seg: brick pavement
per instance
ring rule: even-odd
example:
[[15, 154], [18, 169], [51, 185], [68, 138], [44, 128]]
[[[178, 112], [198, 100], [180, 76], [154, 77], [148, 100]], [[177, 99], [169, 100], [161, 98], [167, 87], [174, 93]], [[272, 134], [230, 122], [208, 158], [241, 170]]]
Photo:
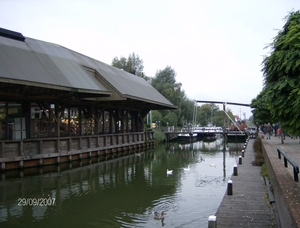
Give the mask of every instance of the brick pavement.
[[[271, 146], [274, 153], [277, 153], [277, 148], [279, 148], [287, 154], [294, 162], [300, 166], [300, 139], [292, 138], [288, 136], [285, 137], [284, 144], [282, 144], [281, 140], [282, 139], [273, 135], [270, 139], [266, 139], [266, 137], [264, 137], [263, 142], [267, 143]], [[293, 172], [292, 167], [289, 163], [288, 165], [288, 169], [287, 169], [293, 177]], [[282, 162], [283, 163], [284, 163], [283, 158], [281, 158]]]

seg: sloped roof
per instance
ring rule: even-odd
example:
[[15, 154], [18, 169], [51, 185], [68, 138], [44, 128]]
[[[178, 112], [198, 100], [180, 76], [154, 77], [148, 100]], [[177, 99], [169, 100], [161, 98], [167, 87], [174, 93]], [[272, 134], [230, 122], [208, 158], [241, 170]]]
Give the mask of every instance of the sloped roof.
[[[33, 84], [37, 86], [68, 91], [75, 91], [81, 93], [90, 94], [90, 97], [104, 97], [111, 96], [116, 92], [124, 100], [136, 100], [157, 105], [159, 109], [177, 108], [163, 96], [144, 79], [121, 70], [94, 59], [81, 54], [56, 44], [42, 41], [30, 38], [24, 37], [24, 41], [16, 40], [9, 37], [4, 37], [0, 35], [0, 82], [12, 82], [16, 84]], [[96, 71], [101, 80], [88, 72], [85, 67], [92, 69]], [[103, 79], [110, 86], [100, 83]]]

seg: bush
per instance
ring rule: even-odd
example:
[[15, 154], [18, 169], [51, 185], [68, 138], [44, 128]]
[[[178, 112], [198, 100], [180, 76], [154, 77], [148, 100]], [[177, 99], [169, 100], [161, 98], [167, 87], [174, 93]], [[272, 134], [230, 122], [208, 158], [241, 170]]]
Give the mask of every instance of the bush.
[[262, 142], [260, 137], [257, 137], [254, 142], [253, 145], [254, 152], [262, 153]]
[[155, 141], [156, 144], [161, 143], [165, 140], [165, 134], [162, 132], [155, 129], [154, 131], [154, 135]]
[[252, 161], [252, 165], [257, 166], [262, 166], [264, 163], [264, 157], [262, 147], [262, 142], [260, 137], [257, 137], [254, 142], [253, 144], [253, 148], [255, 153], [255, 159], [256, 160]]
[[265, 162], [262, 166], [262, 169], [260, 174], [263, 176], [268, 177], [268, 172], [267, 167]]

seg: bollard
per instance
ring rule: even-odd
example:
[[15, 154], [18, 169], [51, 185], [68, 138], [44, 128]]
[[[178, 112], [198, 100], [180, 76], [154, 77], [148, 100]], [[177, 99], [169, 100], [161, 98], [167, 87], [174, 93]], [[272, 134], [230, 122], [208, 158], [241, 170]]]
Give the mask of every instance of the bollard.
[[243, 147], [244, 151], [246, 151], [246, 146]]
[[216, 217], [217, 216], [212, 215], [208, 217], [208, 228], [217, 228]]
[[239, 156], [239, 163], [241, 166], [242, 162], [242, 158], [243, 157]]
[[242, 157], [244, 157], [244, 150], [242, 150]]
[[228, 182], [227, 191], [227, 195], [232, 195], [233, 193], [233, 191], [232, 180], [229, 180]]
[[236, 176], [238, 175], [237, 165], [234, 165], [233, 171], [233, 175]]

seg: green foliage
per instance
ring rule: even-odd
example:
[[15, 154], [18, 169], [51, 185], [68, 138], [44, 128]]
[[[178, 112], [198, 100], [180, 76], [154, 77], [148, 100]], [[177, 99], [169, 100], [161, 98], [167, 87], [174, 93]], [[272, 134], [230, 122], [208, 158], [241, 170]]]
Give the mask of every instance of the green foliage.
[[[254, 117], [253, 120], [254, 123], [258, 122], [260, 124], [266, 123], [270, 122], [270, 123], [274, 122], [271, 117], [270, 107], [268, 99], [267, 90], [264, 90], [260, 92], [255, 99], [252, 99], [251, 105], [253, 116]], [[273, 91], [270, 90], [268, 93]]]
[[260, 171], [261, 176], [268, 177], [268, 171], [266, 163], [263, 163], [262, 167], [261, 172]]
[[155, 129], [154, 132], [155, 143], [157, 144], [163, 142], [165, 138], [165, 134], [164, 133], [160, 131]]
[[[167, 66], [165, 69], [157, 71], [155, 77], [151, 78], [146, 77], [143, 72], [143, 61], [139, 57], [133, 53], [127, 59], [123, 57], [119, 58], [115, 57], [112, 62], [113, 66], [131, 73], [145, 78], [146, 80], [151, 81], [152, 86], [164, 96], [173, 104], [178, 107], [176, 110], [152, 110], [152, 122], [157, 124], [156, 130], [163, 130], [164, 127], [169, 126], [181, 127], [187, 124], [194, 124], [204, 126], [206, 126], [208, 122], [212, 122], [218, 126], [223, 126], [223, 119], [224, 115], [223, 111], [219, 110], [219, 107], [214, 104], [197, 106], [197, 112], [195, 111], [195, 102], [187, 97], [184, 90], [181, 89], [182, 84], [176, 81], [176, 72], [171, 66]], [[231, 111], [227, 109], [227, 113], [233, 118]], [[196, 112], [196, 123], [193, 122]], [[229, 124], [228, 118], [226, 116], [226, 123]], [[156, 137], [160, 140], [160, 136]]]
[[116, 67], [117, 68], [122, 69], [125, 71], [138, 76], [143, 77], [144, 77], [144, 73], [143, 72], [144, 68], [143, 64], [143, 60], [139, 58], [139, 56], [134, 53], [131, 54], [130, 53], [127, 59], [124, 57], [120, 57], [120, 60], [118, 57], [114, 57], [114, 58], [112, 61], [112, 66]]
[[[198, 113], [197, 118], [198, 122], [201, 126], [205, 126], [210, 122], [214, 123], [217, 126], [224, 126], [224, 112], [221, 110], [220, 110], [218, 106], [214, 104], [202, 104], [198, 109]], [[233, 119], [234, 119], [234, 115], [232, 114], [231, 110], [226, 110], [226, 113]], [[225, 125], [228, 126], [230, 122], [230, 121], [226, 115], [225, 117]]]
[[176, 73], [174, 69], [173, 69], [169, 66], [166, 67], [166, 68], [162, 70], [158, 70], [155, 76], [152, 80], [151, 83], [153, 87], [157, 89], [160, 93], [169, 99], [174, 105], [179, 105], [184, 95], [181, 90], [182, 83], [176, 83]]
[[164, 119], [160, 119], [164, 124], [168, 123], [168, 125], [172, 125], [174, 123], [175, 127], [176, 126], [180, 125], [181, 119], [184, 116], [185, 112], [183, 108], [184, 105], [187, 109], [188, 105], [185, 104], [185, 95], [184, 91], [181, 90], [181, 83], [177, 83], [176, 80], [176, 73], [174, 69], [173, 69], [169, 66], [166, 67], [166, 68], [162, 70], [158, 70], [155, 76], [151, 81], [152, 86], [157, 89], [160, 93], [168, 99], [176, 106], [179, 108], [177, 110], [159, 111]]
[[193, 120], [193, 115], [195, 106], [195, 102], [185, 97], [182, 100], [180, 108], [181, 110], [180, 114], [181, 114], [178, 124], [182, 126], [186, 124], [192, 124]]
[[[264, 89], [261, 94], [261, 97], [257, 97], [252, 103], [258, 109], [259, 108], [259, 103], [264, 103], [265, 108], [264, 112], [269, 111], [272, 120], [278, 122], [285, 131], [295, 135], [300, 134], [300, 122], [298, 122], [300, 106], [300, 25], [300, 11], [292, 12], [286, 17], [286, 22], [282, 30], [279, 32], [270, 45], [271, 51], [270, 55], [265, 57], [262, 63], [262, 70], [264, 74]], [[263, 113], [263, 111], [257, 110], [255, 114], [256, 115]]]
[[163, 117], [162, 116], [161, 112], [160, 112], [157, 110], [153, 110], [152, 113], [152, 121], [154, 124], [157, 120], [158, 121], [162, 120]]
[[171, 85], [175, 85], [176, 83], [176, 74], [174, 70], [169, 66], [166, 67], [166, 68], [162, 70], [158, 70], [156, 74], [156, 76], [153, 80], [152, 83], [155, 87], [156, 85], [158, 89], [162, 89], [159, 87], [162, 86], [162, 87], [166, 84]]
[[[164, 120], [163, 124], [164, 122], [164, 126], [176, 126], [177, 124], [177, 116], [175, 112], [169, 111], [167, 115], [165, 116]], [[166, 125], [165, 123], [166, 120]]]
[[[224, 114], [222, 110], [219, 110], [218, 106], [214, 104], [205, 104], [201, 106], [197, 106], [197, 110], [195, 113], [195, 109], [196, 103], [192, 100], [187, 98], [184, 91], [181, 90], [181, 83], [176, 82], [176, 73], [172, 68], [168, 66], [163, 70], [158, 70], [156, 76], [152, 80], [152, 85], [161, 93], [175, 105], [179, 108], [176, 110], [164, 110], [153, 112], [155, 117], [152, 117], [153, 121], [160, 120], [163, 126], [182, 126], [194, 124], [196, 125], [206, 126], [209, 122], [213, 122], [217, 126], [224, 126]], [[226, 116], [225, 123], [228, 127], [230, 121]], [[233, 119], [234, 117], [231, 111], [228, 110], [226, 111]], [[194, 115], [196, 115], [196, 122], [194, 123]]]

